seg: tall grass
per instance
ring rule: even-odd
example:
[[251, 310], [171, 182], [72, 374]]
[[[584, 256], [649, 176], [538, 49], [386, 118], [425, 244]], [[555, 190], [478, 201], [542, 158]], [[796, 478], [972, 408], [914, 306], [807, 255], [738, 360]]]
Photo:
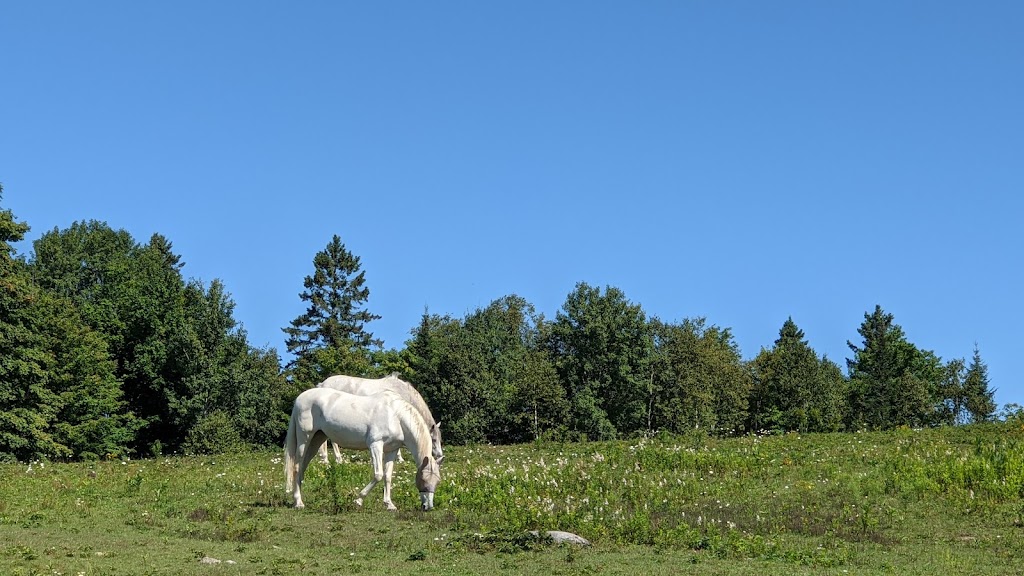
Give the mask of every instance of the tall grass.
[[[303, 487], [307, 510], [291, 510], [278, 452], [70, 464], [0, 464], [0, 573], [185, 574], [206, 554], [233, 555], [247, 559], [232, 570], [264, 574], [353, 572], [361, 555], [377, 556], [398, 572], [417, 566], [464, 565], [471, 571], [493, 554], [540, 553], [536, 574], [556, 563], [548, 544], [523, 538], [527, 530], [577, 532], [594, 543], [592, 551], [574, 551], [574, 567], [590, 555], [612, 554], [602, 566], [643, 562], [650, 551], [693, 562], [715, 562], [719, 573], [742, 573], [751, 561], [811, 570], [924, 573], [967, 566], [975, 573], [1008, 573], [1003, 568], [1024, 569], [1024, 450], [1024, 435], [1018, 427], [991, 425], [965, 428], [829, 435], [749, 437], [725, 440], [671, 436], [601, 443], [449, 447], [434, 512], [420, 513], [411, 463], [396, 465], [394, 495], [399, 514], [384, 513], [380, 488], [371, 494], [362, 510], [353, 504], [356, 493], [369, 479], [370, 467], [365, 453], [350, 453], [344, 465], [311, 465]], [[352, 547], [351, 557], [318, 553], [339, 546]]]

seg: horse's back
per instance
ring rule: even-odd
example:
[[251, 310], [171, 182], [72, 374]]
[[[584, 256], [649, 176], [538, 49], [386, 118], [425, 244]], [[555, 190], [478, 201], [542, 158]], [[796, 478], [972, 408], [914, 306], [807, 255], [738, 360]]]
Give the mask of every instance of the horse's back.
[[365, 378], [345, 375], [333, 375], [322, 382], [316, 387], [328, 388], [363, 396], [368, 396], [387, 389], [397, 394], [405, 401], [417, 409], [430, 427], [435, 423], [434, 419], [421, 395], [411, 384], [394, 375], [376, 379]]
[[394, 405], [402, 399], [393, 392], [383, 391], [371, 396], [362, 396], [328, 388], [312, 388], [303, 392], [296, 398], [293, 410], [293, 418], [298, 418], [299, 426], [310, 432], [321, 430], [334, 442], [346, 448], [365, 449], [367, 439], [385, 434], [392, 434], [398, 428]]

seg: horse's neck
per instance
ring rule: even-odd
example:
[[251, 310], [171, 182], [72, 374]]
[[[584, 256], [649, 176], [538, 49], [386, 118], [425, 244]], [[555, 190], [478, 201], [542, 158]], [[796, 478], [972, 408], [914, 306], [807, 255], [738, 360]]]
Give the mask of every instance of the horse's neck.
[[413, 410], [402, 410], [399, 415], [399, 419], [403, 428], [404, 436], [404, 443], [406, 447], [411, 453], [418, 466], [421, 462], [423, 457], [432, 455], [431, 448], [431, 438], [429, 429], [418, 414]]
[[399, 391], [402, 396], [408, 402], [419, 412], [428, 428], [428, 433], [430, 427], [435, 424], [433, 417], [422, 396], [411, 384], [392, 375], [386, 378], [394, 390]]

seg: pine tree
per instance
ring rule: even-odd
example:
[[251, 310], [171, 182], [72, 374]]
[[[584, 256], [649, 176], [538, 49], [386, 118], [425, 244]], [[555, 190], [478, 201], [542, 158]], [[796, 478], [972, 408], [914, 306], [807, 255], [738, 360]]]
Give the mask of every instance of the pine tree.
[[301, 300], [308, 303], [307, 311], [292, 321], [290, 327], [282, 328], [288, 337], [286, 341], [287, 351], [296, 357], [289, 363], [293, 380], [302, 387], [310, 387], [330, 375], [343, 372], [355, 375], [365, 375], [371, 370], [370, 346], [382, 347], [383, 343], [366, 330], [366, 324], [381, 317], [363, 308], [371, 293], [365, 285], [365, 272], [360, 270], [360, 259], [347, 250], [338, 235], [334, 235], [330, 243], [313, 257], [314, 273], [304, 279], [304, 291], [300, 293]]
[[979, 349], [976, 343], [971, 362], [967, 370], [967, 374], [964, 380], [964, 387], [965, 407], [970, 416], [971, 422], [979, 422], [991, 420], [996, 409], [994, 398], [994, 389], [990, 388], [988, 376], [988, 367], [982, 360]]
[[907, 341], [901, 327], [893, 322], [894, 317], [877, 306], [873, 313], [865, 313], [865, 319], [858, 331], [863, 338], [863, 347], [847, 342], [855, 357], [847, 360], [850, 379], [850, 426], [856, 428], [864, 425], [876, 429], [886, 429], [901, 425], [920, 426], [934, 423], [937, 396], [941, 386], [941, 369], [934, 354], [921, 351]]
[[763, 350], [751, 364], [754, 380], [750, 418], [752, 430], [771, 429], [807, 431], [834, 431], [840, 428], [842, 420], [844, 385], [838, 366], [824, 358], [819, 359], [804, 337], [803, 331], [789, 317], [780, 330], [779, 336], [771, 350]]

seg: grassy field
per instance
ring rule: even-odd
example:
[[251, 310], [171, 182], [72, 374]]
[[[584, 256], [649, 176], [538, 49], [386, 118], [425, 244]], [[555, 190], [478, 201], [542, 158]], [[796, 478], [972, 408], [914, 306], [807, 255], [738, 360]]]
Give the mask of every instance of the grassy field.
[[[306, 510], [293, 510], [284, 488], [280, 452], [67, 464], [0, 464], [0, 575], [284, 574], [547, 574], [955, 574], [1024, 574], [1024, 434], [1019, 425], [1002, 424], [950, 429], [851, 434], [770, 436], [717, 440], [694, 436], [583, 444], [449, 447], [433, 512], [418, 512], [411, 462], [397, 465], [394, 498], [400, 512], [385, 512], [379, 486], [361, 510], [351, 502], [371, 474], [365, 453], [348, 453], [348, 462], [336, 466], [312, 465], [304, 487]], [[591, 547], [560, 546], [526, 535], [528, 530], [566, 530], [591, 540]], [[204, 565], [203, 557], [222, 561]]]

